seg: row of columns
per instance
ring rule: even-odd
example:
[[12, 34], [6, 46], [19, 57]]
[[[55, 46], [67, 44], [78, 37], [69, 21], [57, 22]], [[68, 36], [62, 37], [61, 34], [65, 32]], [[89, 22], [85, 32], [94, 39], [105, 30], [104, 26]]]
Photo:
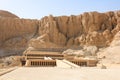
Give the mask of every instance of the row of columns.
[[47, 61], [31, 61], [31, 66], [56, 66], [56, 62], [54, 61], [49, 61], [51, 62]]
[[71, 62], [80, 66], [87, 66], [87, 62], [83, 62], [75, 61], [71, 61]]

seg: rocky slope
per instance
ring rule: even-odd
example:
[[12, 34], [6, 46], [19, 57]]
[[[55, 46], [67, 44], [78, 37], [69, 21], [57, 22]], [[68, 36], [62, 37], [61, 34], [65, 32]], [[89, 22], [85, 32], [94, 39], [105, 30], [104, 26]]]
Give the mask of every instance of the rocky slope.
[[111, 12], [113, 11], [105, 13], [91, 12], [86, 12], [80, 15], [74, 16], [76, 15], [67, 16], [63, 16], [53, 17], [52, 15], [48, 16], [45, 17], [40, 20], [39, 30], [39, 34], [40, 36], [36, 39], [32, 39], [30, 42], [30, 47], [39, 48], [37, 49], [42, 48], [56, 47], [65, 47], [69, 48], [72, 47], [85, 46], [83, 45], [92, 46], [90, 45], [95, 46], [102, 47], [109, 46], [111, 42], [112, 41], [114, 36], [120, 29], [120, 11]]
[[0, 11], [0, 17], [9, 18], [19, 18], [19, 17], [7, 11], [1, 10]]
[[16, 16], [11, 13], [6, 11], [2, 11], [2, 13], [0, 10], [0, 16], [3, 16], [1, 17], [0, 18], [0, 56], [10, 55], [13, 54], [18, 54], [23, 52], [21, 51], [24, 51], [27, 46], [27, 42], [36, 35], [36, 34], [38, 27], [38, 21], [36, 20], [24, 19], [20, 19]]
[[94, 12], [86, 12], [82, 14], [75, 16], [76, 15], [66, 16], [60, 16], [56, 17], [52, 16], [53, 15], [43, 17], [41, 20], [35, 20], [21, 19], [17, 17], [5, 17], [2, 15], [4, 17], [0, 17], [0, 57], [1, 55], [17, 53], [20, 51], [20, 53], [28, 46], [36, 49], [45, 48], [67, 48], [85, 46], [83, 45], [90, 46], [105, 47], [110, 45], [115, 35], [120, 29], [120, 11], [111, 11], [109, 12], [104, 13]]
[[114, 36], [113, 41], [112, 41], [110, 46], [106, 48], [101, 51], [98, 52], [97, 55], [98, 53], [98, 58], [102, 59], [101, 62], [102, 63], [106, 64], [107, 62], [107, 64], [110, 63], [115, 63], [120, 64], [120, 52], [119, 54], [120, 50], [120, 31]]

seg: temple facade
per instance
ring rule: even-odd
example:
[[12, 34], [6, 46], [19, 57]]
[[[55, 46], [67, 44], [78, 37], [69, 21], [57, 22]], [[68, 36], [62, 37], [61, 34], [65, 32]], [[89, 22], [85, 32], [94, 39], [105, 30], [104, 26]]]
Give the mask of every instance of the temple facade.
[[[97, 60], [91, 59], [83, 59], [85, 58], [79, 59], [74, 59], [74, 56], [71, 56], [63, 54], [62, 53], [61, 51], [55, 51], [41, 50], [30, 50], [32, 51], [28, 51], [24, 53], [23, 52], [24, 61], [22, 62], [24, 66], [33, 67], [39, 67], [37, 66], [42, 67], [56, 67], [58, 63], [57, 64], [57, 60], [59, 60], [65, 63], [66, 64], [70, 65], [73, 64], [80, 66], [87, 66], [91, 67], [96, 66], [97, 62]], [[67, 60], [67, 62], [65, 62], [62, 60]]]

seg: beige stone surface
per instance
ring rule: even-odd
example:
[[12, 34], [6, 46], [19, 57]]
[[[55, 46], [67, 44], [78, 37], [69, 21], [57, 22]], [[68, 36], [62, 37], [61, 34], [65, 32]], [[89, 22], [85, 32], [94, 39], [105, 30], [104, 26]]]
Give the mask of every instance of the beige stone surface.
[[120, 80], [120, 75], [119, 77], [120, 72], [120, 68], [116, 69], [115, 68], [109, 69], [103, 69], [95, 68], [85, 67], [78, 69], [80, 68], [73, 69], [67, 68], [69, 69], [63, 68], [59, 68], [49, 67], [45, 68], [47, 67], [22, 67], [23, 68], [19, 68], [13, 71], [2, 76], [0, 76], [0, 80], [41, 80], [39, 79], [46, 80]]
[[[111, 43], [116, 33], [119, 32], [120, 28], [120, 24], [119, 13], [120, 11], [112, 11], [104, 13], [94, 12], [86, 12], [82, 14], [78, 15], [64, 16], [59, 16], [55, 17], [51, 15], [50, 16], [46, 16], [39, 20], [30, 19], [26, 19], [18, 18], [13, 14], [9, 12], [5, 11], [0, 11], [0, 20], [0, 55], [4, 56], [5, 54], [9, 55], [14, 54], [19, 54], [23, 52], [27, 47], [31, 47], [39, 49], [40, 48], [57, 48], [59, 47], [66, 48], [82, 46], [86, 45], [87, 46], [97, 46], [101, 47], [110, 46]], [[11, 16], [11, 18], [7, 18], [9, 17], [10, 14]], [[3, 14], [4, 12], [4, 16]]]
[[67, 60], [56, 60], [57, 67], [62, 68], [79, 68], [81, 67]]
[[120, 64], [120, 32], [118, 32], [114, 37], [112, 42], [111, 43], [110, 47], [108, 47], [103, 50], [98, 52], [98, 58], [102, 58], [101, 63], [109, 63], [114, 64], [112, 63]]
[[85, 46], [83, 47], [85, 48], [76, 50], [72, 49], [68, 49], [62, 52], [62, 54], [72, 55], [77, 56], [85, 57], [86, 56], [96, 56], [97, 51], [98, 53], [98, 48], [95, 46]]
[[4, 17], [11, 18], [20, 18], [18, 16], [14, 15], [14, 14], [4, 10], [0, 10], [0, 17]]
[[[44, 42], [48, 43], [46, 42], [49, 40], [50, 43], [54, 43], [49, 47], [54, 47], [54, 44], [60, 47], [70, 47], [83, 46], [85, 45], [90, 46], [94, 45], [95, 46], [103, 47], [108, 46], [110, 45], [112, 40], [113, 40], [114, 35], [120, 30], [119, 26], [120, 26], [119, 22], [119, 18], [118, 13], [120, 11], [115, 11], [117, 12], [108, 12], [104, 13], [94, 12], [86, 12], [80, 15], [74, 16], [76, 15], [66, 16], [60, 16], [56, 17], [52, 16], [53, 15], [43, 17], [40, 21], [40, 25], [39, 32], [40, 36], [47, 34], [48, 38], [47, 38], [48, 40]], [[40, 39], [39, 39], [40, 42], [42, 40]], [[43, 38], [41, 39], [43, 40], [45, 39]], [[37, 39], [36, 39], [36, 41], [39, 40]], [[37, 45], [38, 42], [36, 42]], [[39, 47], [41, 47], [40, 45]], [[35, 40], [34, 41], [35, 43]]]
[[118, 32], [116, 32], [118, 33], [114, 36], [113, 41], [112, 41], [110, 46], [112, 47], [116, 46], [120, 46], [120, 31]]
[[12, 67], [10, 68], [6, 68], [0, 69], [0, 76], [1, 76], [14, 70], [18, 68], [16, 67]]
[[27, 19], [21, 19], [17, 17], [13, 14], [9, 12], [5, 11], [0, 11], [0, 17], [1, 15], [0, 20], [0, 56], [5, 56], [13, 54], [19, 54], [23, 52], [27, 46], [28, 41], [36, 35], [38, 22], [39, 21]]

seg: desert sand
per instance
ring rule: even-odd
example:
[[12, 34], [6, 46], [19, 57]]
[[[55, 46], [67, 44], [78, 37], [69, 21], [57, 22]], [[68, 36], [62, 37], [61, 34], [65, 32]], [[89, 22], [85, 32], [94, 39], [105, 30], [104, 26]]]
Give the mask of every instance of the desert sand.
[[106, 69], [102, 69], [95, 67], [89, 67], [73, 68], [65, 68], [49, 67], [22, 67], [18, 68], [15, 70], [4, 75], [0, 76], [0, 80], [120, 80], [120, 75], [119, 77], [120, 71], [120, 67], [117, 68], [113, 67]]

